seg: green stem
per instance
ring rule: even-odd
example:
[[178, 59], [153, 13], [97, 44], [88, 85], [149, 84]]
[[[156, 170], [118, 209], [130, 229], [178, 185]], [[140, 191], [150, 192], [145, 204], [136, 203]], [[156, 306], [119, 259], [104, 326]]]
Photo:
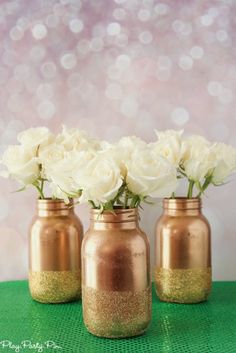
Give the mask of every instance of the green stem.
[[207, 177], [204, 182], [202, 186], [202, 191], [200, 191], [197, 197], [200, 198], [201, 196], [210, 184], [211, 182], [211, 178], [209, 177]]
[[193, 196], [193, 190], [195, 182], [192, 180], [190, 180], [189, 183], [188, 193], [187, 198], [192, 198]]
[[45, 198], [42, 189], [41, 191], [41, 187], [40, 187], [36, 184], [34, 184], [34, 185], [38, 191], [39, 195], [40, 195], [40, 199], [44, 199]]
[[124, 204], [124, 209], [128, 208], [127, 207], [128, 201], [128, 196], [127, 191], [125, 191]]

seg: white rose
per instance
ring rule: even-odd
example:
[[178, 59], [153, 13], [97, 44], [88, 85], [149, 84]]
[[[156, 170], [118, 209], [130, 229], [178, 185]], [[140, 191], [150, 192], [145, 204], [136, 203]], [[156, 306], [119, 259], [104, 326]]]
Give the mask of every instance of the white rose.
[[31, 128], [24, 131], [19, 134], [18, 133], [17, 139], [21, 144], [32, 149], [37, 148], [40, 146], [44, 146], [52, 142], [54, 138], [53, 134], [50, 132], [48, 128], [44, 127], [39, 127], [37, 128]]
[[101, 157], [113, 159], [115, 162], [119, 167], [123, 178], [125, 178], [127, 174], [126, 164], [130, 159], [131, 161], [133, 153], [137, 150], [143, 149], [147, 146], [146, 142], [135, 136], [127, 136], [122, 138], [118, 141], [119, 142], [114, 144], [102, 142], [101, 147], [102, 145], [102, 150], [100, 151]]
[[81, 188], [79, 181], [76, 177], [78, 171], [84, 168], [94, 156], [94, 152], [90, 151], [72, 151], [67, 153], [61, 158], [55, 158], [48, 163], [44, 165], [45, 171], [44, 169], [45, 177], [50, 181], [50, 187], [53, 192], [53, 196], [57, 198], [63, 198], [67, 202], [69, 199], [69, 197], [80, 197], [79, 193]]
[[227, 145], [223, 143], [215, 143], [212, 147], [213, 152], [215, 153], [216, 161], [216, 165], [212, 175], [212, 183], [216, 185], [219, 185], [223, 183], [230, 174], [236, 170], [236, 149], [229, 145]]
[[202, 181], [203, 179], [211, 174], [216, 164], [215, 154], [212, 149], [209, 141], [202, 137], [197, 135], [195, 135], [187, 139], [182, 142], [181, 161], [180, 163], [182, 168], [188, 179], [193, 181], [198, 182]]
[[149, 146], [154, 150], [156, 154], [160, 155], [165, 158], [171, 163], [175, 165], [177, 167], [179, 164], [181, 157], [181, 151], [182, 135], [183, 131], [167, 130], [162, 132], [160, 131], [155, 130], [155, 132], [158, 138], [158, 141], [154, 143], [150, 143]]
[[85, 168], [81, 168], [78, 172], [76, 178], [78, 182], [83, 190], [81, 200], [83, 202], [93, 201], [96, 206], [106, 203], [114, 199], [117, 194], [119, 189], [123, 182], [119, 167], [112, 159], [108, 158], [101, 157], [101, 155], [97, 155], [94, 159], [91, 160]]
[[1, 171], [1, 176], [6, 177], [10, 177], [25, 185], [31, 184], [37, 180], [39, 176], [40, 172], [39, 168], [38, 159], [36, 158], [33, 150], [22, 145], [14, 145], [9, 147], [4, 153], [2, 159], [1, 164], [5, 166], [8, 169], [5, 171]]
[[149, 148], [145, 148], [147, 149], [136, 151], [133, 155], [132, 160], [128, 161], [126, 165], [127, 169], [127, 174], [126, 181], [128, 188], [133, 194], [142, 196], [161, 197], [169, 197], [177, 188], [177, 184], [176, 168], [167, 161], [167, 160], [160, 156], [157, 156], [156, 153]]
[[96, 140], [91, 138], [85, 131], [75, 128], [68, 128], [64, 125], [63, 124], [62, 131], [58, 136], [57, 135], [56, 142], [57, 144], [61, 144], [67, 151], [76, 150], [99, 149], [99, 144]]

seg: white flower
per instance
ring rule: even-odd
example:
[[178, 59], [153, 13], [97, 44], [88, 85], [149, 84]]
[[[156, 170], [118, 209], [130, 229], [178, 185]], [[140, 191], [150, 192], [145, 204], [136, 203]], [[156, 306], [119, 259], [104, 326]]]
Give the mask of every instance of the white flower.
[[126, 164], [127, 162], [128, 161], [132, 159], [133, 153], [135, 153], [135, 151], [143, 149], [147, 146], [146, 142], [135, 136], [127, 136], [122, 138], [116, 143], [115, 144], [107, 143], [103, 141], [101, 145], [102, 149], [99, 153], [101, 154], [101, 158], [109, 158], [114, 160], [115, 162], [119, 167], [123, 178], [125, 178], [127, 174]]
[[73, 151], [69, 152], [66, 152], [62, 158], [55, 158], [48, 163], [44, 164], [44, 169], [45, 177], [49, 180], [51, 188], [53, 192], [53, 196], [57, 198], [63, 198], [67, 202], [69, 201], [69, 197], [79, 197], [81, 188], [80, 180], [76, 178], [78, 171], [83, 170], [89, 162], [90, 160], [94, 158], [94, 152], [90, 151]]
[[167, 130], [162, 132], [160, 131], [155, 130], [155, 132], [158, 138], [158, 142], [150, 143], [149, 146], [154, 150], [156, 154], [160, 155], [168, 160], [169, 162], [173, 164], [177, 167], [179, 164], [181, 156], [181, 151], [182, 135], [183, 131]]
[[99, 149], [99, 144], [96, 140], [91, 138], [85, 131], [75, 128], [67, 128], [64, 124], [62, 128], [62, 132], [58, 135], [56, 139], [56, 143], [61, 145], [68, 151], [75, 150], [79, 150], [95, 149], [95, 150]]
[[126, 181], [128, 188], [133, 194], [142, 196], [161, 197], [169, 197], [176, 190], [177, 184], [176, 168], [172, 165], [165, 159], [162, 157], [157, 155], [154, 151], [149, 148], [145, 148], [147, 149], [136, 151], [133, 155], [132, 159], [126, 163], [127, 170], [127, 174]]
[[44, 127], [39, 127], [37, 128], [31, 128], [24, 131], [19, 134], [18, 133], [17, 139], [19, 142], [27, 148], [27, 147], [31, 149], [37, 148], [40, 146], [44, 146], [52, 142], [54, 138], [53, 134], [50, 132], [48, 128]]
[[110, 158], [106, 158], [98, 154], [94, 159], [91, 160], [85, 168], [79, 169], [77, 175], [76, 179], [81, 186], [82, 192], [81, 202], [93, 201], [97, 207], [98, 205], [104, 204], [114, 199], [123, 183], [123, 180], [121, 175], [119, 166]]
[[38, 160], [35, 156], [35, 154], [33, 150], [22, 145], [13, 145], [8, 147], [8, 148], [4, 153], [2, 159], [1, 164], [5, 166], [8, 169], [5, 171], [1, 171], [0, 175], [4, 177], [10, 177], [25, 185], [31, 184], [35, 182], [39, 177], [40, 172], [39, 167]]
[[190, 180], [197, 182], [199, 182], [211, 174], [216, 164], [216, 160], [214, 151], [212, 150], [210, 142], [201, 136], [194, 135], [189, 138], [185, 139], [182, 143], [181, 160], [181, 167], [188, 178]]
[[229, 145], [227, 145], [223, 143], [215, 143], [212, 147], [212, 149], [215, 154], [216, 162], [217, 160], [216, 165], [212, 175], [212, 179], [211, 180], [213, 184], [218, 185], [222, 184], [230, 174], [236, 170], [236, 149]]

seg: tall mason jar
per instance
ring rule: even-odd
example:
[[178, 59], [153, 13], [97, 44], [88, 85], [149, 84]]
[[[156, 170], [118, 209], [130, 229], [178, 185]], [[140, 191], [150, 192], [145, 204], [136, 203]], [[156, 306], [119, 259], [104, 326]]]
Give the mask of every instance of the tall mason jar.
[[91, 220], [90, 227], [83, 240], [82, 245], [82, 283], [83, 315], [85, 324], [89, 332], [97, 336], [112, 338], [129, 337], [142, 334], [147, 328], [151, 317], [151, 290], [150, 267], [150, 252], [149, 243], [146, 235], [139, 227], [139, 218], [137, 209], [116, 209], [113, 213], [104, 211], [101, 215], [98, 210], [91, 210]]
[[82, 225], [79, 219], [74, 212], [73, 200], [68, 205], [62, 200], [45, 199], [43, 200], [38, 200], [37, 207], [37, 213], [33, 220], [30, 228], [29, 245], [29, 286], [31, 295], [34, 300], [44, 303], [62, 303], [76, 300], [81, 297], [81, 246], [83, 231]]
[[174, 199], [163, 199], [163, 213], [157, 223], [156, 229], [155, 248], [155, 279], [156, 293], [162, 301], [182, 303], [196, 303], [206, 300], [209, 295], [211, 288], [211, 235], [210, 226], [207, 220], [202, 213], [201, 206], [201, 199], [197, 198], [187, 199], [189, 198], [178, 198]]

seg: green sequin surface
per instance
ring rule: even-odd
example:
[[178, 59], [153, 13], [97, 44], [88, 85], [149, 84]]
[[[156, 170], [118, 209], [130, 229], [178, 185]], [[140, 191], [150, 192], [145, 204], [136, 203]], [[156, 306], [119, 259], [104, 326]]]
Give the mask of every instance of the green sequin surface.
[[[82, 316], [82, 305], [81, 301], [65, 304], [41, 304], [32, 300], [28, 290], [28, 283], [25, 281], [0, 283], [0, 353], [11, 353], [15, 350], [2, 347], [2, 342], [7, 340], [17, 345], [26, 340], [31, 341], [31, 344], [56, 344], [48, 348], [43, 345], [43, 353], [49, 352], [82, 353], [174, 353], [236, 353], [236, 282], [219, 282], [213, 283], [212, 292], [208, 301], [198, 304], [177, 304], [160, 302], [153, 289], [152, 322], [144, 335], [127, 339], [111, 339], [99, 338], [89, 334], [83, 323]], [[36, 348], [28, 347], [19, 351], [25, 353], [41, 352]]]

